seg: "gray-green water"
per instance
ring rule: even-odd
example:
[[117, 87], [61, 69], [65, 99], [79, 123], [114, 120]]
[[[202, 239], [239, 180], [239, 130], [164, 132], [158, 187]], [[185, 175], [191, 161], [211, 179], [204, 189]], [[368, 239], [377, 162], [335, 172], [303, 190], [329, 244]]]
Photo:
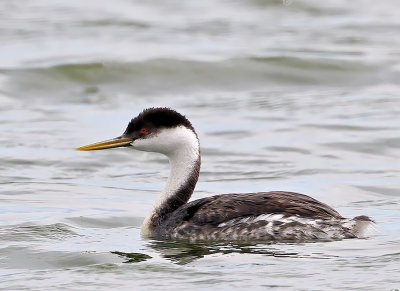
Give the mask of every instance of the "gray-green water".
[[[212, 1], [97, 1], [1, 0], [0, 8], [0, 290], [211, 290], [268, 290], [388, 290], [400, 288], [400, 121], [400, 49], [398, 6], [397, 1]], [[368, 215], [376, 220], [376, 228], [367, 239], [302, 244], [187, 244], [143, 240], [140, 236], [140, 225], [168, 176], [168, 162], [160, 155], [123, 149], [86, 153], [73, 151], [74, 147], [121, 135], [129, 119], [148, 106], [170, 106], [187, 115], [197, 130], [201, 141], [203, 160], [201, 176], [193, 199], [221, 193], [287, 190], [308, 194], [335, 207], [345, 216]]]

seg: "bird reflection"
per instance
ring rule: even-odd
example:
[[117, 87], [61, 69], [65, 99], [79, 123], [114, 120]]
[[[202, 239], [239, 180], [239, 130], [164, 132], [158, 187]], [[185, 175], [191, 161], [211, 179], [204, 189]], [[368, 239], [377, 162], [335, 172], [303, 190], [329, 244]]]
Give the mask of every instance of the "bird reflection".
[[[164, 258], [174, 263], [184, 265], [205, 257], [210, 255], [219, 254], [230, 254], [234, 253], [239, 254], [258, 254], [275, 257], [293, 257], [298, 258], [300, 257], [305, 257], [296, 252], [283, 251], [278, 249], [270, 244], [244, 243], [222, 242], [218, 243], [206, 242], [201, 242], [193, 243], [186, 241], [169, 241], [151, 240], [145, 246], [155, 251]], [[129, 253], [114, 251], [113, 254], [116, 254], [124, 259], [124, 263], [136, 263], [146, 261], [152, 258], [150, 255], [142, 253]]]

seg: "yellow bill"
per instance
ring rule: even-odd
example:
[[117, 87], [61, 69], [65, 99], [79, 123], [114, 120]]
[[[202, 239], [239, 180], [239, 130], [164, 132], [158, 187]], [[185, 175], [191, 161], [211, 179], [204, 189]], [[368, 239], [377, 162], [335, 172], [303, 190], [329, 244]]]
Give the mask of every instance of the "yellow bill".
[[129, 145], [134, 140], [131, 138], [117, 138], [109, 140], [100, 142], [88, 145], [77, 148], [75, 149], [80, 151], [99, 150], [113, 148], [125, 146]]

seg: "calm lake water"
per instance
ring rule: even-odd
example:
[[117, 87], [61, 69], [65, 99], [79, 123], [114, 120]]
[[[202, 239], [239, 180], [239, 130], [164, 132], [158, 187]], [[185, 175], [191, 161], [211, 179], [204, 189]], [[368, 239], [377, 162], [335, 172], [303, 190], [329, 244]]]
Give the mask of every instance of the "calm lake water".
[[[142, 1], [128, 0], [100, 1], [1, 0], [0, 8], [0, 290], [195, 290], [268, 290], [392, 290], [400, 288], [400, 51], [398, 1], [287, 0], [211, 1]], [[76, 152], [75, 147], [121, 135], [130, 119], [149, 106], [169, 106], [185, 114], [192, 122], [200, 137], [203, 161], [200, 179], [192, 199], [223, 193], [286, 190], [308, 194], [335, 207], [345, 217], [366, 214], [377, 222], [368, 239], [310, 243], [240, 244], [191, 244], [145, 240], [140, 237], [140, 225], [168, 176], [168, 162], [162, 155], [123, 149], [94, 152]]]

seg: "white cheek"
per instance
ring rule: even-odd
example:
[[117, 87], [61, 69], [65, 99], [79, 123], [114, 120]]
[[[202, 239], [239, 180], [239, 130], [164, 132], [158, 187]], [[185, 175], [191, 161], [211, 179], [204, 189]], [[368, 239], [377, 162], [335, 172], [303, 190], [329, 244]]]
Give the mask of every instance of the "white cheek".
[[198, 140], [195, 134], [189, 129], [183, 126], [173, 128], [163, 129], [155, 135], [150, 135], [146, 138], [142, 139], [137, 139], [131, 144], [134, 149], [145, 151], [162, 153], [168, 156], [172, 156], [178, 153], [188, 152], [192, 152], [197, 153], [199, 148]]
[[133, 148], [139, 150], [143, 151], [156, 152], [164, 153], [165, 149], [165, 141], [163, 141], [162, 137], [161, 139], [159, 133], [158, 135], [150, 136], [147, 138], [143, 139], [139, 139], [135, 141], [131, 144]]

